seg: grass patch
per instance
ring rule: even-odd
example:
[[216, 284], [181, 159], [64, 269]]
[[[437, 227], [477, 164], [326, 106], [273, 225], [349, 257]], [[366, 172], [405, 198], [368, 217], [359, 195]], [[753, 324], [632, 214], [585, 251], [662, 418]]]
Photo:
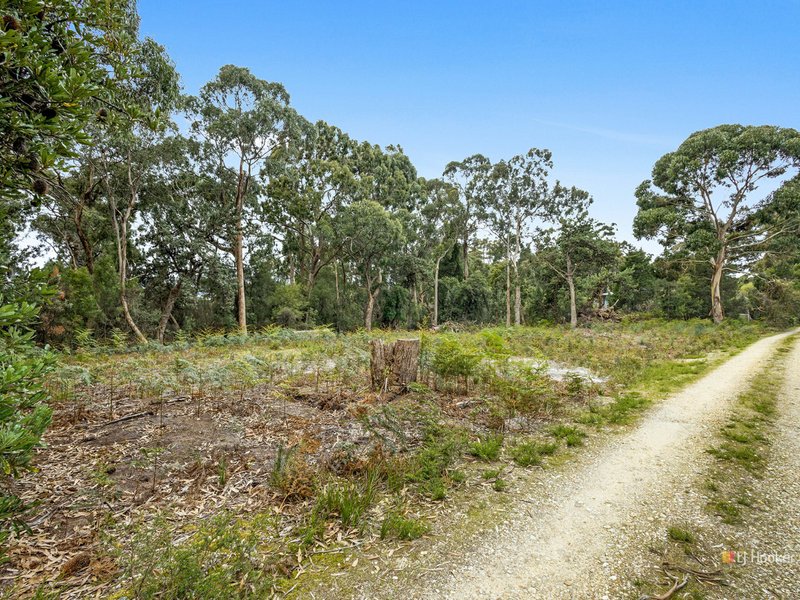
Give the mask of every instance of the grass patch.
[[686, 544], [694, 544], [696, 540], [695, 536], [689, 531], [680, 527], [674, 526], [670, 526], [667, 531], [668, 538], [674, 541]]
[[381, 525], [380, 534], [381, 539], [386, 539], [413, 540], [421, 537], [427, 533], [429, 529], [428, 525], [421, 520], [407, 517], [397, 512], [390, 512], [385, 517]]
[[495, 434], [497, 435], [489, 435], [484, 437], [480, 437], [478, 441], [472, 442], [469, 446], [469, 453], [483, 461], [496, 461], [499, 457], [503, 442], [503, 435]]
[[314, 513], [326, 518], [337, 515], [344, 527], [360, 528], [363, 526], [366, 514], [373, 503], [377, 492], [377, 476], [371, 472], [361, 481], [353, 482], [349, 481], [339, 482], [332, 482], [326, 485], [317, 497], [314, 508]]
[[551, 428], [550, 433], [555, 437], [564, 441], [568, 447], [574, 447], [583, 445], [583, 440], [586, 436], [586, 433], [576, 427], [561, 424]]
[[272, 552], [264, 532], [274, 526], [271, 516], [262, 516], [247, 520], [225, 513], [201, 524], [198, 530], [186, 541], [177, 545], [173, 543], [172, 532], [165, 521], [158, 520], [146, 529], [142, 529], [134, 536], [129, 551], [120, 557], [124, 565], [124, 578], [126, 582], [123, 595], [140, 599], [226, 598], [235, 597], [258, 598], [271, 596], [273, 586], [281, 578], [275, 574], [276, 554]]
[[549, 456], [554, 454], [558, 448], [558, 444], [538, 441], [523, 441], [518, 443], [511, 448], [510, 453], [514, 461], [519, 465], [525, 467], [543, 464], [543, 456]]

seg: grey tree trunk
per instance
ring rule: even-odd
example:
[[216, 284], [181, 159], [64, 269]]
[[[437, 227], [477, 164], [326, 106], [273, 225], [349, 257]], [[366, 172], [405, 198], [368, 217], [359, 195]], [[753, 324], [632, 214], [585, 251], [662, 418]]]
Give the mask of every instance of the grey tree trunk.
[[714, 323], [719, 324], [724, 320], [724, 314], [721, 296], [721, 285], [726, 258], [726, 249], [723, 247], [719, 252], [716, 258], [711, 261], [714, 269], [711, 284], [711, 298], [712, 302], [711, 315]]
[[510, 274], [510, 260], [507, 259], [506, 272], [506, 326], [509, 327], [511, 326], [511, 307]]
[[160, 344], [164, 344], [164, 337], [167, 326], [171, 317], [174, 306], [180, 294], [182, 283], [182, 281], [179, 276], [177, 283], [171, 288], [159, 321], [157, 332], [157, 339]]
[[245, 281], [243, 255], [243, 234], [241, 230], [241, 224], [239, 224], [235, 240], [234, 253], [235, 264], [237, 276], [237, 303], [238, 323], [241, 335], [247, 335], [246, 299], [245, 298]]
[[439, 272], [441, 257], [438, 257], [435, 263], [434, 278], [434, 298], [433, 307], [432, 326], [437, 328], [438, 324], [439, 298]]
[[574, 280], [574, 266], [570, 257], [567, 255], [567, 266], [566, 277], [569, 289], [570, 299], [570, 325], [573, 329], [577, 327], [577, 318], [576, 295]]

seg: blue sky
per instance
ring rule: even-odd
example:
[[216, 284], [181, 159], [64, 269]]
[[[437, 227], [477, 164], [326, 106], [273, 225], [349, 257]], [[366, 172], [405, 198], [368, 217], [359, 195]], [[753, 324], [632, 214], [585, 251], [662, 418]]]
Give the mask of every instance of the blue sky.
[[618, 224], [620, 237], [631, 240], [635, 186], [648, 177], [654, 162], [696, 130], [730, 122], [800, 127], [800, 1], [724, 2], [486, 2], [316, 2], [139, 0], [142, 32], [165, 45], [181, 73], [186, 91], [193, 94], [225, 64], [245, 65], [261, 78], [285, 84], [294, 105], [306, 118], [327, 120], [361, 141], [401, 145], [424, 177], [439, 176], [447, 162], [480, 152], [496, 160], [539, 146], [553, 151], [557, 179], [586, 189], [595, 197], [594, 216]]

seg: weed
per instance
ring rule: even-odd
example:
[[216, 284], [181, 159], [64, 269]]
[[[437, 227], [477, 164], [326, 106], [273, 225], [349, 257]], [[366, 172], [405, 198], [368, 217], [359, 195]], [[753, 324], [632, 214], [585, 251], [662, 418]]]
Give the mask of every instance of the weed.
[[428, 525], [419, 519], [408, 518], [397, 512], [390, 512], [385, 517], [381, 525], [380, 534], [381, 539], [385, 539], [390, 538], [402, 540], [412, 540], [423, 536], [429, 529]]
[[741, 521], [741, 511], [736, 504], [723, 500], [717, 500], [710, 503], [709, 508], [715, 514], [721, 517], [723, 522], [727, 524], [735, 524]]
[[363, 526], [366, 513], [373, 503], [377, 492], [377, 477], [370, 472], [361, 482], [332, 482], [325, 486], [316, 500], [314, 511], [323, 517], [328, 518], [333, 515], [337, 515], [345, 527], [359, 528]]
[[498, 434], [496, 435], [489, 435], [484, 437], [480, 437], [478, 441], [471, 443], [469, 447], [469, 453], [478, 458], [485, 461], [494, 461], [498, 459], [503, 442], [503, 436]]
[[498, 478], [501, 473], [503, 469], [497, 468], [499, 469], [487, 469], [482, 472], [482, 478], [488, 480]]
[[687, 530], [676, 526], [672, 526], [668, 528], [667, 533], [669, 538], [674, 541], [687, 544], [694, 544], [696, 540], [694, 534]]
[[502, 492], [506, 490], [508, 486], [507, 482], [501, 478], [498, 477], [494, 482], [492, 488], [497, 492]]
[[550, 443], [534, 441], [528, 441], [524, 442], [520, 442], [511, 448], [510, 452], [512, 457], [517, 464], [524, 467], [538, 465], [542, 464], [542, 457], [551, 455], [555, 453], [558, 447], [558, 443]]
[[561, 424], [553, 427], [550, 431], [551, 434], [558, 439], [563, 439], [568, 447], [573, 447], [583, 445], [583, 440], [586, 436], [586, 434], [578, 428]]
[[173, 543], [171, 531], [163, 520], [155, 522], [150, 528], [137, 532], [127, 555], [123, 557], [126, 586], [125, 596], [144, 599], [219, 598], [244, 597], [254, 598], [269, 597], [275, 579], [269, 574], [275, 557], [263, 548], [262, 533], [271, 523], [270, 517], [258, 517], [252, 520], [237, 519], [227, 512], [204, 523], [187, 541], [177, 545]]

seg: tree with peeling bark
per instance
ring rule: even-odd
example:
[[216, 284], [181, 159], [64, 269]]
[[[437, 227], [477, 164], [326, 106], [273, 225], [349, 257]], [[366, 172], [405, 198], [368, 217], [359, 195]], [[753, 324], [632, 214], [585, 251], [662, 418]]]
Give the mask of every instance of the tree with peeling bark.
[[236, 305], [237, 320], [241, 334], [247, 335], [247, 323], [245, 281], [245, 238], [250, 228], [257, 225], [259, 182], [270, 169], [269, 161], [278, 160], [298, 126], [297, 114], [289, 107], [289, 95], [281, 84], [264, 81], [256, 77], [246, 68], [227, 65], [221, 68], [216, 78], [205, 85], [198, 96], [189, 100], [189, 113], [193, 135], [204, 144], [206, 172], [217, 181], [216, 197], [211, 200], [219, 210], [232, 215], [218, 248], [233, 256], [237, 284]]
[[570, 208], [559, 220], [557, 229], [540, 230], [538, 236], [540, 244], [536, 257], [545, 264], [563, 280], [568, 289], [570, 313], [570, 326], [576, 329], [578, 322], [578, 302], [576, 285], [578, 277], [602, 270], [604, 266], [612, 262], [618, 254], [618, 246], [613, 238], [615, 231], [614, 226], [599, 222], [589, 216], [588, 209], [593, 201], [588, 193], [575, 187], [568, 189], [558, 187], [556, 193]]
[[163, 47], [148, 39], [137, 48], [140, 67], [139, 75], [121, 85], [118, 95], [128, 110], [125, 115], [114, 115], [93, 148], [97, 154], [97, 166], [109, 212], [116, 253], [120, 303], [126, 323], [140, 343], [147, 344], [147, 338], [134, 320], [129, 304], [127, 288], [132, 227], [140, 205], [143, 181], [155, 167], [154, 155], [156, 146], [166, 128], [171, 125], [169, 117], [179, 98], [178, 76]]
[[364, 315], [365, 330], [370, 331], [372, 327], [375, 304], [384, 282], [384, 275], [393, 253], [401, 247], [403, 240], [403, 228], [401, 222], [377, 202], [370, 200], [359, 200], [347, 207], [338, 218], [337, 229], [342, 237], [345, 250], [354, 263], [361, 276], [367, 297]]
[[[769, 126], [722, 125], [692, 134], [676, 151], [664, 155], [655, 164], [651, 180], [643, 182], [635, 191], [639, 210], [634, 222], [634, 233], [640, 238], [659, 238], [665, 252], [710, 265], [710, 316], [716, 324], [723, 320], [722, 280], [726, 271], [742, 268], [761, 255], [769, 241], [786, 234], [791, 228], [789, 224], [765, 227], [755, 216], [764, 211], [773, 196], [757, 197], [757, 189], [764, 184], [788, 180], [800, 167], [800, 132], [793, 129]], [[788, 219], [795, 215], [784, 215]]]

